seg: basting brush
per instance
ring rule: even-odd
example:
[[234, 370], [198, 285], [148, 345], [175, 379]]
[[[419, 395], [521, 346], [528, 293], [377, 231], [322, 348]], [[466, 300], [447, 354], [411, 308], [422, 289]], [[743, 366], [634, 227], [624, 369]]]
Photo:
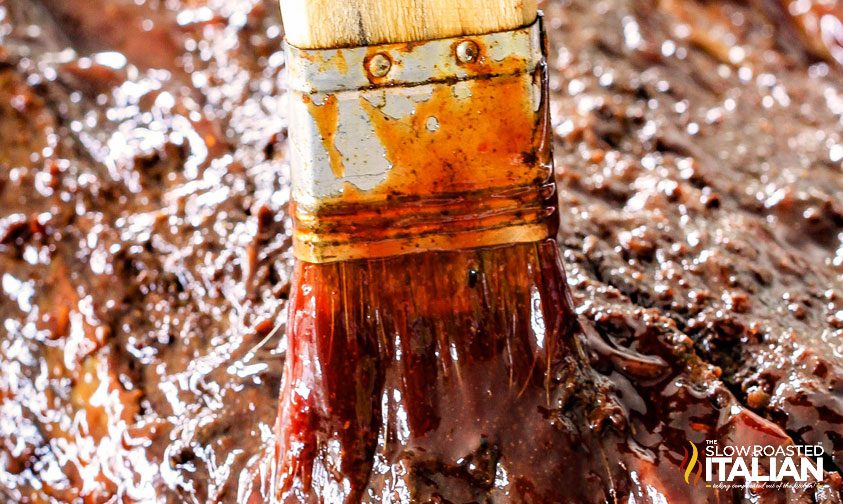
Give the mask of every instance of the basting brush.
[[290, 146], [293, 180], [294, 247], [297, 259], [289, 311], [287, 359], [278, 412], [274, 499], [284, 502], [465, 501], [498, 496], [515, 501], [555, 501], [571, 492], [558, 485], [568, 469], [560, 461], [572, 453], [552, 420], [565, 392], [555, 386], [579, 371], [574, 333], [578, 328], [555, 240], [558, 218], [551, 152], [544, 37], [535, 2], [522, 0], [425, 1], [421, 0], [281, 0], [287, 43], [287, 78], [290, 90]]

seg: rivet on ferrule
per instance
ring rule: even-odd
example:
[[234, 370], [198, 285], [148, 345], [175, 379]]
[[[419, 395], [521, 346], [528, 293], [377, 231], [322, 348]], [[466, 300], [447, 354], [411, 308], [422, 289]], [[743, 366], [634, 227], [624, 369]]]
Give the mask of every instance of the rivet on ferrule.
[[473, 63], [478, 59], [480, 52], [478, 45], [469, 39], [458, 44], [456, 50], [456, 58], [462, 63]]
[[387, 76], [392, 66], [392, 63], [389, 57], [382, 53], [377, 53], [370, 58], [367, 63], [367, 70], [374, 78], [382, 78]]

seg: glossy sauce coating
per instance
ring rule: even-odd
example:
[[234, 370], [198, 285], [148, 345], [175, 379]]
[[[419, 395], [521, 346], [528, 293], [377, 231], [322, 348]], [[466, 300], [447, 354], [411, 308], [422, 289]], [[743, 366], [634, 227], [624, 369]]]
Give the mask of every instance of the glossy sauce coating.
[[[350, 503], [363, 498], [420, 502], [438, 495], [450, 500], [481, 500], [485, 498], [550, 501], [564, 497], [554, 482], [580, 473], [580, 466], [562, 462], [585, 458], [552, 420], [565, 408], [582, 408], [558, 388], [560, 382], [579, 379], [575, 333], [576, 325], [553, 241], [485, 250], [420, 254], [388, 259], [319, 265], [300, 263], [291, 300], [290, 349], [279, 411], [279, 487], [282, 501], [327, 499], [330, 494]], [[548, 464], [547, 456], [560, 462]]]
[[[155, 3], [114, 0], [39, 2], [3, 0], [0, 13], [0, 493], [3, 502], [245, 502], [249, 494], [263, 502], [262, 476], [268, 474], [275, 444], [272, 434], [286, 346], [284, 320], [291, 272], [286, 151], [280, 22], [275, 1], [230, 0]], [[803, 36], [795, 17], [839, 7], [839, 2], [658, 2], [544, 1], [550, 37], [551, 107], [562, 223], [558, 238], [578, 314], [597, 329], [584, 339], [593, 379], [575, 382], [582, 395], [606, 399], [586, 419], [563, 415], [562, 422], [589, 457], [616, 473], [583, 470], [570, 486], [586, 486], [593, 501], [648, 502], [687, 489], [678, 469], [688, 442], [740, 433], [741, 440], [785, 440], [773, 423], [804, 443], [822, 442], [840, 461], [842, 287], [841, 280], [841, 73], [834, 60], [808, 49], [808, 44], [833, 50], [836, 42], [808, 22]], [[805, 496], [692, 495], [691, 502], [835, 502], [839, 490], [833, 474], [829, 486]], [[142, 41], [147, 19], [174, 41], [130, 47], [89, 24], [104, 19]], [[604, 440], [605, 458], [579, 433], [593, 430]]]

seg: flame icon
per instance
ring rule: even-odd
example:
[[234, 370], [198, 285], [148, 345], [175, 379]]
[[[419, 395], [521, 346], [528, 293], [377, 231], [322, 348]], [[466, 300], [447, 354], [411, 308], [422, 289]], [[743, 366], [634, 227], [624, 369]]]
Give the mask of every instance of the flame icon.
[[685, 455], [679, 470], [684, 470], [684, 481], [690, 485], [690, 477], [696, 466], [696, 476], [693, 483], [695, 486], [698, 482], [702, 474], [702, 464], [698, 459], [700, 455], [696, 446], [693, 442], [689, 441], [692, 450], [690, 455], [687, 448], [684, 448]]

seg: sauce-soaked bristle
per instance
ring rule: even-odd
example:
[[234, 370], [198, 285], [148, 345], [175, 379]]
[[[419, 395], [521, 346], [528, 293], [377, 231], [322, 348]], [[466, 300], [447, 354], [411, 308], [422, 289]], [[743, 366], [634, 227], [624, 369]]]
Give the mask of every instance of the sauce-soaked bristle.
[[[368, 482], [379, 480], [381, 488], [397, 485], [384, 479], [400, 478], [414, 501], [422, 496], [425, 483], [409, 473], [400, 477], [394, 471], [410, 453], [438, 466], [457, 465], [481, 448], [492, 451], [509, 474], [518, 474], [526, 497], [559, 494], [550, 490], [569, 468], [537, 463], [551, 449], [555, 460], [571, 451], [543, 413], [558, 409], [556, 384], [580, 370], [573, 335], [577, 327], [555, 241], [455, 252], [435, 252], [384, 259], [322, 264], [299, 263], [297, 287], [291, 299], [287, 366], [279, 410], [279, 489], [282, 496], [339, 494], [346, 501], [358, 501]], [[457, 477], [448, 483], [454, 496], [473, 482]]]

